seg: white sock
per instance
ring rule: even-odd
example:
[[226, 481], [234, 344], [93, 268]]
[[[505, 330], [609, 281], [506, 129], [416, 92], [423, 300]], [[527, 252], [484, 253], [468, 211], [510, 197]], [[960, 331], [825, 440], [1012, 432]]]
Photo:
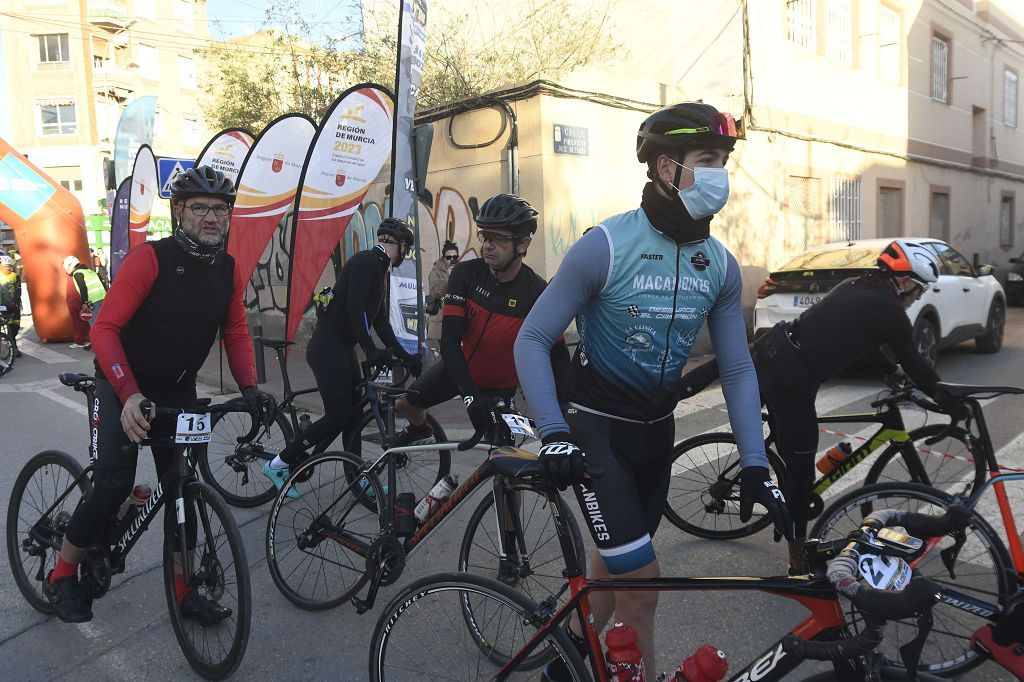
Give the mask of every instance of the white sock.
[[280, 456], [276, 456], [270, 463], [270, 468], [277, 469], [288, 468], [289, 465], [280, 458]]

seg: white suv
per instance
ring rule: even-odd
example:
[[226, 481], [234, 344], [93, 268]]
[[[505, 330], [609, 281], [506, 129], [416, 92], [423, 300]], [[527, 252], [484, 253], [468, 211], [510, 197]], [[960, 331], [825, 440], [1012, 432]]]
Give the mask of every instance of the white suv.
[[[907, 312], [913, 327], [915, 341], [922, 356], [934, 365], [938, 349], [974, 338], [979, 352], [994, 353], [1001, 349], [1006, 313], [1006, 300], [1002, 285], [992, 276], [993, 266], [983, 265], [973, 267], [965, 257], [943, 241], [929, 238], [905, 238], [926, 246], [935, 252], [942, 264], [939, 280]], [[759, 337], [778, 322], [793, 320], [844, 279], [877, 270], [876, 258], [892, 239], [874, 239], [827, 244], [807, 250], [770, 274], [758, 291], [758, 300], [754, 309], [754, 338]]]

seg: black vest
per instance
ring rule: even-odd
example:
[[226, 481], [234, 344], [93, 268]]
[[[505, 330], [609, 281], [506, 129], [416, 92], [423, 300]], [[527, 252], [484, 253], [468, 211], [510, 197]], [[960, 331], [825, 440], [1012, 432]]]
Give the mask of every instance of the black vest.
[[213, 265], [206, 265], [189, 256], [169, 237], [150, 243], [156, 253], [158, 272], [149, 294], [122, 332], [120, 337], [128, 362], [142, 391], [167, 391], [181, 385], [194, 385], [196, 374], [208, 356], [226, 312], [233, 293], [234, 259], [226, 253], [217, 258]]

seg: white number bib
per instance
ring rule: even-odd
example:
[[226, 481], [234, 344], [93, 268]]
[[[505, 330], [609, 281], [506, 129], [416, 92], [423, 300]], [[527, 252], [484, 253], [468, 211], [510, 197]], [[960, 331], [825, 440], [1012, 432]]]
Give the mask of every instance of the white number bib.
[[501, 415], [503, 419], [514, 435], [518, 435], [531, 437], [535, 437], [534, 433], [529, 423], [529, 419], [524, 416], [517, 414], [506, 414]]
[[212, 421], [209, 414], [182, 413], [178, 415], [175, 442], [185, 444], [209, 443], [211, 441]]

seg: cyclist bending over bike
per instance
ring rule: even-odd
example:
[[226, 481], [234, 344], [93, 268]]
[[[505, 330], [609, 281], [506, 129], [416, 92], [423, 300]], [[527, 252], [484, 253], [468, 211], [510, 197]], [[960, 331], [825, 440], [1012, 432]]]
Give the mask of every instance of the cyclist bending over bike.
[[21, 357], [21, 353], [17, 347], [16, 337], [20, 329], [21, 305], [21, 282], [15, 267], [15, 261], [10, 255], [0, 255], [0, 306], [5, 306], [5, 310], [0, 311], [0, 325], [6, 323], [14, 357]]
[[[814, 480], [814, 458], [818, 448], [818, 427], [815, 401], [820, 385], [865, 356], [875, 361], [895, 380], [910, 378], [916, 386], [933, 397], [949, 414], [962, 418], [963, 406], [936, 386], [940, 379], [918, 352], [906, 311], [939, 278], [939, 259], [925, 245], [906, 239], [892, 241], [883, 251], [876, 262], [882, 271], [844, 280], [791, 323], [781, 322], [753, 343], [753, 357], [763, 398], [768, 407], [779, 453], [787, 464], [787, 479], [784, 487], [797, 536], [790, 544], [790, 574], [806, 573], [802, 550], [809, 515], [810, 495]], [[887, 343], [903, 369], [886, 357], [880, 347]]]
[[[410, 422], [396, 439], [396, 445], [406, 445], [432, 437], [432, 429], [426, 422], [426, 410], [457, 395], [462, 396], [474, 428], [484, 433], [498, 424], [494, 400], [502, 400], [509, 406], [518, 383], [513, 354], [513, 345], [518, 331], [547, 283], [523, 262], [537, 226], [537, 212], [525, 199], [509, 194], [499, 194], [485, 201], [476, 217], [482, 257], [457, 264], [452, 268], [445, 297], [441, 341], [441, 360], [412, 385], [410, 397], [397, 400], [396, 409]], [[550, 355], [555, 374], [561, 381], [568, 367], [569, 355], [565, 342], [559, 338]]]
[[[562, 487], [572, 483], [598, 549], [590, 563], [590, 578], [651, 578], [661, 575], [651, 540], [659, 524], [668, 494], [675, 426], [673, 411], [679, 397], [681, 372], [697, 333], [707, 320], [722, 371], [724, 392], [741, 458], [741, 515], [749, 518], [755, 501], [767, 508], [780, 532], [792, 538], [785, 501], [770, 479], [764, 446], [756, 376], [748, 351], [740, 301], [742, 286], [737, 261], [710, 233], [710, 221], [728, 199], [728, 176], [724, 166], [737, 140], [743, 138], [742, 123], [704, 103], [681, 103], [657, 111], [644, 121], [637, 135], [637, 157], [649, 170], [639, 209], [610, 218], [586, 233], [568, 252], [554, 278], [529, 315], [515, 345], [516, 364], [544, 444], [540, 451], [541, 465], [552, 482]], [[602, 628], [611, 615], [636, 629], [648, 671], [655, 663], [653, 632], [657, 592], [630, 592], [591, 596], [596, 628]], [[547, 359], [547, 352], [575, 315], [581, 340], [565, 383], [569, 407], [563, 419]], [[585, 459], [604, 468], [603, 477], [581, 483]], [[559, 680], [567, 673], [560, 658], [545, 671], [546, 679]], [[569, 630], [583, 649], [577, 622]]]
[[[92, 493], [73, 511], [56, 565], [43, 587], [58, 616], [69, 623], [92, 620], [91, 596], [80, 593], [77, 571], [87, 547], [96, 541], [106, 524], [132, 491], [137, 463], [137, 448], [126, 454], [121, 448], [148, 436], [172, 436], [176, 425], [171, 419], [150, 420], [140, 407], [144, 399], [166, 407], [186, 407], [196, 399], [196, 377], [220, 329], [234, 379], [253, 412], [260, 410], [263, 398], [256, 386], [253, 351], [246, 324], [243, 297], [246, 284], [232, 258], [224, 251], [230, 211], [235, 199], [234, 184], [220, 172], [203, 165], [180, 174], [171, 185], [171, 207], [176, 226], [171, 237], [141, 245], [126, 257], [92, 330], [97, 378], [91, 417], [92, 430], [91, 455], [95, 463]], [[175, 577], [182, 616], [207, 626], [229, 617], [232, 611], [187, 588], [184, 574]], [[179, 452], [176, 448], [152, 448], [158, 475], [161, 479]], [[194, 510], [187, 520], [189, 549], [195, 546], [196, 532]], [[165, 521], [175, 525], [174, 511], [169, 504]]]
[[[354, 255], [345, 263], [332, 290], [332, 297], [321, 314], [307, 346], [306, 358], [315, 378], [324, 406], [324, 415], [305, 429], [299, 437], [283, 449], [278, 456], [264, 465], [263, 472], [280, 489], [288, 479], [291, 469], [310, 448], [333, 440], [344, 431], [347, 443], [348, 430], [354, 427], [355, 408], [358, 403], [356, 386], [362, 377], [355, 346], [362, 347], [369, 364], [380, 367], [389, 364], [393, 354], [411, 366], [418, 376], [418, 356], [405, 351], [397, 340], [389, 320], [388, 279], [390, 269], [400, 264], [414, 244], [414, 235], [406, 222], [388, 217], [377, 229], [378, 245]], [[370, 335], [371, 325], [386, 348], [377, 348]], [[302, 495], [295, 486], [291, 486], [287, 494], [295, 500]]]

